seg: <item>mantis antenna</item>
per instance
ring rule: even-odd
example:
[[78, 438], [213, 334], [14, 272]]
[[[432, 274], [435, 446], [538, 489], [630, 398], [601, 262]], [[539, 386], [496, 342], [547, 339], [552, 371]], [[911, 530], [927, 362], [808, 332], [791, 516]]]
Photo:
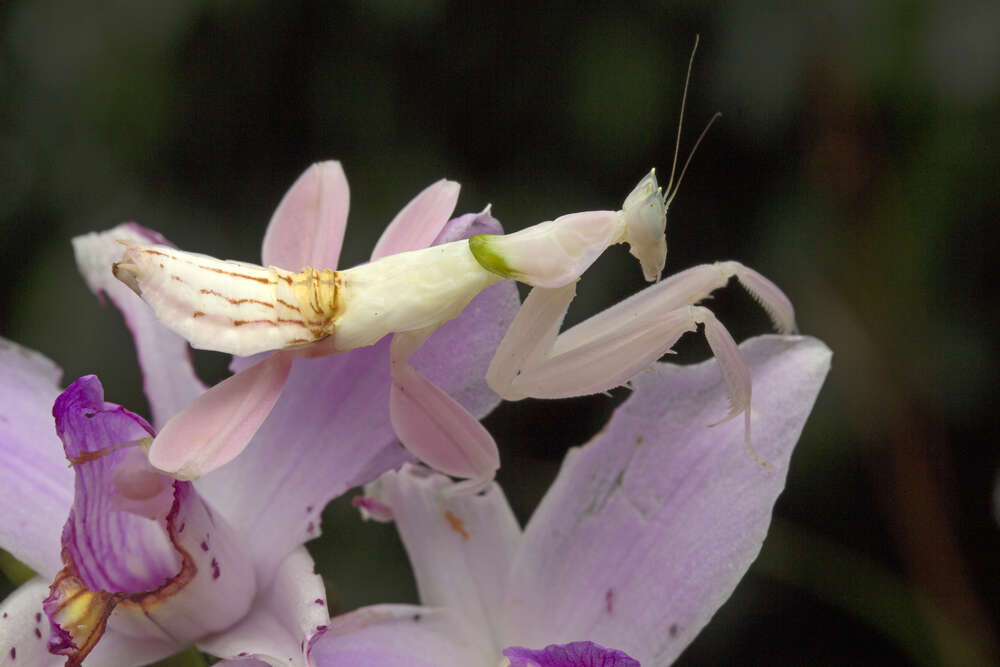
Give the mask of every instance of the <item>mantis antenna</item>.
[[690, 55], [683, 92], [675, 144], [675, 151], [669, 180], [663, 196], [665, 207], [669, 207], [678, 191], [687, 169], [693, 157], [701, 142], [714, 122], [722, 116], [721, 112], [716, 112], [708, 122], [694, 144], [680, 171], [676, 184], [674, 182], [681, 138], [684, 115], [689, 84], [693, 63], [701, 36], [697, 35]]

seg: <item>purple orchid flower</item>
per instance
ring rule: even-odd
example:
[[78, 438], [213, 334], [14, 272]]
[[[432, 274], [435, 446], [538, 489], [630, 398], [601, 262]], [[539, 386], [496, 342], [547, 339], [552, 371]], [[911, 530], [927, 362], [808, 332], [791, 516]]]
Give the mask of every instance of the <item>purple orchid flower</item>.
[[384, 518], [393, 517], [410, 557], [423, 606], [381, 605], [364, 608], [337, 618], [314, 642], [310, 656], [316, 664], [388, 667], [422, 665], [474, 667], [507, 664], [518, 667], [659, 666], [673, 662], [729, 596], [759, 552], [796, 443], [831, 363], [830, 349], [813, 338], [765, 335], [740, 345], [754, 381], [754, 414], [757, 448], [771, 465], [763, 468], [746, 449], [741, 427], [731, 422], [704, 428], [726, 404], [727, 395], [716, 360], [685, 367], [659, 363], [632, 380], [633, 393], [593, 441], [569, 453], [560, 473], [523, 531], [518, 525], [500, 487], [494, 484], [481, 496], [447, 494], [453, 482], [420, 466], [409, 465], [383, 476], [359, 504]]
[[[171, 478], [149, 465], [145, 453], [156, 433], [144, 419], [104, 400], [103, 389], [95, 376], [80, 379], [59, 395], [59, 369], [50, 361], [12, 343], [0, 340], [0, 451], [6, 461], [0, 472], [0, 545], [39, 574], [0, 604], [0, 665], [54, 665], [65, 660], [48, 652], [49, 645], [75, 665], [91, 650], [86, 665], [140, 665], [194, 644], [215, 655], [242, 659], [253, 656], [267, 664], [306, 665], [310, 639], [329, 623], [323, 586], [302, 543], [318, 535], [319, 514], [328, 501], [413, 457], [398, 442], [389, 415], [389, 341], [334, 357], [289, 360], [281, 381], [289, 391], [273, 393], [274, 377], [251, 379], [247, 403], [241, 412], [229, 391], [206, 390], [193, 371], [185, 341], [159, 325], [138, 297], [111, 277], [109, 268], [120, 238], [164, 243], [160, 235], [132, 224], [111, 231], [74, 240], [78, 261], [90, 287], [119, 306], [133, 335], [155, 424], [161, 426], [196, 404], [204, 424], [227, 436], [245, 420], [265, 419], [239, 460], [195, 484]], [[442, 326], [411, 360], [414, 367], [475, 416], [487, 414], [499, 400], [482, 380], [491, 355], [518, 305], [516, 291], [510, 283], [497, 285], [478, 296], [460, 316]], [[301, 178], [279, 207], [268, 230], [273, 248], [282, 235], [269, 230], [294, 224], [338, 245], [344, 219], [328, 212], [333, 199], [346, 209], [346, 198], [304, 197], [312, 204], [290, 205], [303, 191]], [[461, 216], [444, 225], [434, 222], [436, 242], [445, 242], [500, 227], [486, 213]], [[427, 220], [400, 215], [386, 233], [390, 238], [419, 232], [427, 244]]]
[[[0, 440], [7, 465], [0, 469], [0, 498], [6, 510], [0, 517], [0, 544], [39, 574], [0, 604], [0, 636], [4, 665], [79, 665], [140, 665], [164, 657], [195, 641], [224, 656], [252, 650], [280, 656], [284, 664], [305, 665], [299, 645], [328, 619], [323, 586], [301, 541], [290, 542], [279, 535], [271, 544], [235, 527], [222, 512], [212, 509], [191, 483], [174, 480], [149, 466], [143, 447], [155, 433], [143, 418], [104, 400], [103, 388], [95, 376], [86, 376], [59, 393], [59, 370], [49, 360], [7, 341], [0, 341], [0, 360], [5, 372], [0, 388], [5, 409]], [[260, 634], [256, 642], [230, 633], [253, 623]], [[237, 497], [251, 493], [234, 488], [227, 490]], [[265, 518], [255, 529], [269, 531]]]

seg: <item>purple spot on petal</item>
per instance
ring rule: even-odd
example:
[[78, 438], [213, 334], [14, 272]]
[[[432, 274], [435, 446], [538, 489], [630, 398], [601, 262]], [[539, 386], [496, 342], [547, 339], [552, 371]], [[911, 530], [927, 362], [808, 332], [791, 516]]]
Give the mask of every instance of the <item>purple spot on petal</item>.
[[8, 614], [6, 613], [8, 612], [3, 612], [2, 617], [4, 619], [6, 619]]
[[41, 639], [42, 638], [42, 634], [39, 628], [37, 626], [34, 630], [34, 632], [37, 638]]
[[310, 505], [306, 507], [306, 511], [307, 513], [311, 513], [313, 511], [313, 507], [314, 506]]
[[670, 637], [673, 638], [677, 637], [679, 630], [679, 626], [675, 623], [671, 624], [668, 630]]
[[248, 653], [244, 651], [242, 651], [237, 654], [237, 657], [243, 657], [248, 655]]
[[606, 609], [608, 614], [612, 614], [613, 610], [614, 593], [613, 589], [607, 589], [605, 596]]
[[316, 628], [316, 632], [322, 632], [326, 630], [328, 626], [326, 625], [317, 625]]
[[208, 545], [206, 541], [202, 541], [200, 544], [201, 549], [206, 552], [210, 549], [209, 548]]
[[540, 650], [534, 650], [521, 647], [511, 647], [504, 650], [502, 654], [510, 660], [510, 667], [589, 667], [593, 666], [606, 667], [641, 667], [639, 662], [622, 651], [606, 648], [590, 641], [582, 641], [559, 645], [550, 645]]
[[212, 575], [213, 580], [219, 578], [220, 574], [220, 568], [216, 558], [213, 557], [210, 564], [211, 565]]
[[36, 624], [41, 622], [42, 616], [43, 615], [39, 612], [36, 612], [35, 616]]
[[10, 652], [11, 660], [15, 660], [16, 658], [16, 649], [15, 647], [11, 647]]
[[186, 526], [186, 522], [182, 522], [178, 529], [178, 534], [183, 533], [184, 530]]
[[307, 533], [309, 534], [313, 534], [315, 529], [314, 523], [313, 522], [309, 522], [307, 526]]
[[315, 604], [322, 606], [326, 603], [324, 601], [322, 598], [318, 598], [314, 600]]

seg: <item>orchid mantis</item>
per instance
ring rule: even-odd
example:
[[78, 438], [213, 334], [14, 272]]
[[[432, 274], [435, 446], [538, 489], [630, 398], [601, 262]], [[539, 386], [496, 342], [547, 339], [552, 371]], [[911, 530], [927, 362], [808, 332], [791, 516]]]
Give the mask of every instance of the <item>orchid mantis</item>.
[[[282, 355], [311, 357], [345, 352], [394, 334], [391, 350], [393, 385], [390, 404], [394, 425], [402, 441], [433, 467], [456, 476], [488, 481], [497, 467], [494, 442], [476, 420], [408, 365], [409, 359], [438, 325], [456, 316], [480, 291], [504, 279], [515, 279], [534, 287], [499, 346], [486, 380], [503, 399], [553, 398], [601, 392], [620, 385], [668, 351], [680, 337], [700, 324], [719, 363], [732, 404], [728, 419], [744, 413], [749, 443], [750, 377], [728, 332], [707, 308], [694, 305], [735, 277], [763, 304], [781, 333], [794, 330], [794, 310], [780, 289], [758, 273], [733, 261], [694, 267], [653, 286], [562, 334], [557, 333], [580, 276], [608, 246], [627, 242], [649, 281], [656, 281], [665, 262], [666, 246], [663, 237], [671, 190], [663, 193], [652, 171], [628, 194], [620, 210], [569, 214], [508, 235], [487, 235], [389, 255], [344, 271], [306, 267], [298, 272], [216, 259], [163, 246], [127, 242], [123, 258], [113, 266], [114, 274], [150, 304], [160, 321], [198, 347], [244, 356], [277, 349]], [[151, 456], [153, 463], [181, 477], [196, 477], [236, 456], [278, 397], [268, 395], [232, 414], [224, 412], [208, 427], [183, 420], [174, 427], [187, 445], [178, 461]], [[227, 431], [226, 451], [205, 456], [199, 453], [198, 432]], [[280, 377], [289, 361], [250, 367], [280, 392]], [[443, 435], [450, 445], [445, 451], [437, 444]], [[162, 431], [171, 434], [170, 422]]]
[[[441, 472], [470, 479], [472, 489], [490, 481], [500, 464], [494, 440], [474, 417], [410, 365], [410, 358], [439, 325], [457, 316], [482, 290], [509, 278], [533, 287], [499, 346], [486, 375], [487, 384], [504, 399], [557, 398], [602, 392], [623, 384], [669, 350], [681, 336], [701, 326], [720, 367], [732, 406], [721, 422], [744, 414], [747, 447], [750, 451], [751, 378], [730, 334], [708, 309], [697, 304], [734, 277], [760, 302], [781, 334], [795, 331], [794, 308], [779, 288], [762, 275], [734, 261], [697, 266], [659, 282], [666, 258], [666, 216], [692, 157], [717, 113], [696, 141], [675, 182], [682, 122], [678, 126], [673, 165], [666, 190], [659, 188], [654, 169], [628, 194], [619, 210], [573, 213], [507, 235], [484, 234], [431, 246], [455, 204], [458, 185], [443, 180], [426, 189], [404, 209], [378, 242], [371, 262], [342, 271], [321, 264], [329, 259], [315, 244], [334, 243], [331, 263], [335, 264], [346, 213], [346, 182], [338, 163], [322, 163], [307, 171], [286, 195], [264, 237], [264, 266], [217, 259], [164, 246], [125, 241], [124, 257], [112, 267], [115, 276], [148, 302], [161, 322], [199, 348], [246, 356], [273, 350], [278, 352], [218, 385], [166, 425], [149, 451], [152, 464], [182, 479], [192, 479], [231, 460], [242, 450], [278, 399], [294, 357], [315, 357], [346, 352], [392, 336], [390, 414], [396, 433], [411, 452]], [[581, 275], [609, 246], [626, 243], [651, 287], [559, 335], [559, 329]], [[683, 119], [688, 83], [680, 106]], [[488, 207], [480, 216], [491, 220]]]

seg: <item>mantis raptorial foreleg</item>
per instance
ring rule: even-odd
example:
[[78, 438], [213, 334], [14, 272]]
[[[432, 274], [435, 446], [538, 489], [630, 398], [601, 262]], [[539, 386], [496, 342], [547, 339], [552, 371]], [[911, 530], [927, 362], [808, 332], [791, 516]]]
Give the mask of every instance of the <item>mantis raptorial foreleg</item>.
[[780, 333], [794, 331], [794, 312], [789, 301], [776, 286], [760, 274], [734, 261], [693, 267], [651, 287], [558, 335], [560, 324], [575, 293], [575, 283], [558, 288], [535, 288], [529, 295], [501, 343], [487, 373], [487, 382], [503, 399], [557, 398], [598, 393], [622, 385], [672, 348], [683, 333], [692, 332], [702, 325], [708, 342], [719, 363], [730, 400], [730, 410], [722, 422], [744, 413], [747, 441], [749, 445], [751, 384], [750, 375], [730, 334], [709, 309], [695, 305], [735, 276], [767, 310]]

